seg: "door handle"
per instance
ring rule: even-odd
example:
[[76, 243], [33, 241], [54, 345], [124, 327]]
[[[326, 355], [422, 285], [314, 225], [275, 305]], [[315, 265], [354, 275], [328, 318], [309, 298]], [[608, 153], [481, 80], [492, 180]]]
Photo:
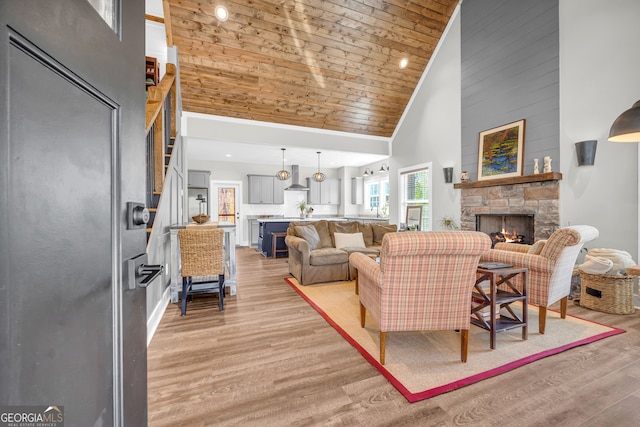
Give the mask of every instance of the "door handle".
[[163, 272], [165, 266], [159, 265], [147, 265], [143, 264], [139, 265], [136, 271], [136, 277], [140, 277], [142, 278], [139, 282], [139, 286], [143, 287], [147, 287], [150, 282], [151, 282]]
[[162, 273], [164, 269], [164, 265], [147, 265], [146, 263], [148, 259], [147, 254], [143, 253], [135, 257], [128, 259], [126, 263], [126, 276], [127, 286], [129, 290], [134, 290], [138, 287], [146, 288], [150, 283]]

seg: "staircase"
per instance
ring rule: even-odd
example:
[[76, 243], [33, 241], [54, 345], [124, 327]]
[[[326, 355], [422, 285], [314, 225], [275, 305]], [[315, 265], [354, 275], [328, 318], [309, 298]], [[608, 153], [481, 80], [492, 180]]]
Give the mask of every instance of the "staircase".
[[146, 106], [146, 161], [147, 165], [146, 184], [146, 205], [150, 213], [150, 219], [147, 225], [147, 243], [150, 239], [158, 209], [158, 205], [164, 188], [164, 182], [169, 166], [176, 138], [176, 92], [177, 87], [176, 68], [174, 64], [167, 64], [165, 75], [158, 85], [148, 87], [148, 92]]

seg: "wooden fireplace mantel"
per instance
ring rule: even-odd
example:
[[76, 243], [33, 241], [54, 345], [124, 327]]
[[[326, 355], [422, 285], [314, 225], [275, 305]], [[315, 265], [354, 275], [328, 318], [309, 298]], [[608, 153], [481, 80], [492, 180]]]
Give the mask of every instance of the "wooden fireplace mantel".
[[516, 177], [500, 178], [479, 181], [455, 183], [454, 185], [454, 189], [477, 188], [490, 187], [497, 186], [528, 183], [547, 181], [557, 181], [562, 180], [562, 173], [558, 172], [547, 172], [549, 173], [544, 173], [520, 176]]

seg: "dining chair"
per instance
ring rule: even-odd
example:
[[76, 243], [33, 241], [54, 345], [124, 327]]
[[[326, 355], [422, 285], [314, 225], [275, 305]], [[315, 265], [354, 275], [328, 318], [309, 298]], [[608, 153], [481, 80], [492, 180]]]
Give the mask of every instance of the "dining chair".
[[[186, 304], [193, 294], [209, 293], [217, 292], [219, 296], [219, 311], [224, 311], [224, 296], [225, 292], [224, 275], [224, 250], [223, 245], [224, 229], [220, 228], [213, 229], [182, 229], [178, 231], [181, 260], [182, 292], [181, 303], [181, 315], [186, 315]], [[217, 287], [212, 287], [211, 284], [217, 284]], [[194, 282], [195, 277], [198, 281]]]

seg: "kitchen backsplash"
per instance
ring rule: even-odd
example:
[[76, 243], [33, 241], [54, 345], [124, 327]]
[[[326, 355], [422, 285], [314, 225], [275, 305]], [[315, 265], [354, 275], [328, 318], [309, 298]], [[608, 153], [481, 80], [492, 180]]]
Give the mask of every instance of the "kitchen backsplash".
[[[307, 191], [284, 191], [284, 204], [242, 204], [241, 215], [274, 215], [286, 217], [299, 217], [299, 211], [296, 204], [301, 200], [307, 200]], [[338, 212], [338, 206], [334, 205], [308, 205], [314, 208], [313, 215], [330, 216], [337, 216]]]

